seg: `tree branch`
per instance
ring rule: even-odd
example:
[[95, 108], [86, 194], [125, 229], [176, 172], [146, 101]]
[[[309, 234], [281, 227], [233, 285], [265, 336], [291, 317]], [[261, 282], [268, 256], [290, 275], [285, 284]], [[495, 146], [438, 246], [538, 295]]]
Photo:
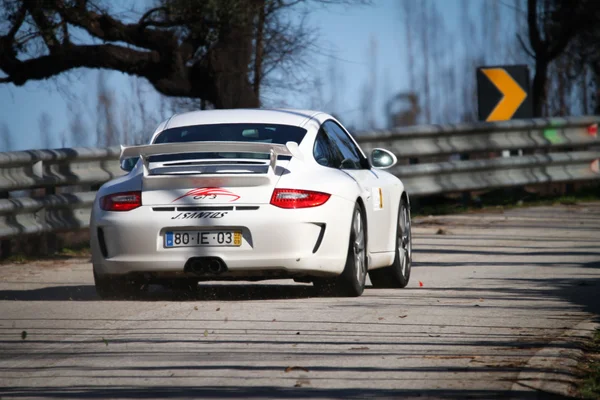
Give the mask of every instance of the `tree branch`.
[[139, 25], [141, 29], [143, 29], [150, 23], [155, 22], [153, 21], [146, 21], [146, 19], [150, 17], [150, 15], [158, 11], [163, 11], [168, 12], [168, 9], [165, 7], [157, 7], [151, 9], [144, 13], [138, 22], [138, 26]]
[[62, 46], [68, 46], [71, 44], [69, 31], [68, 30], [68, 24], [67, 22], [63, 17], [62, 22], [63, 40]]
[[152, 76], [152, 70], [157, 69], [159, 58], [157, 54], [152, 52], [143, 52], [110, 44], [102, 45], [83, 45], [73, 46], [63, 49], [60, 53], [41, 56], [23, 61], [16, 59], [10, 60], [0, 59], [0, 68], [7, 74], [9, 79], [17, 85], [23, 85], [26, 81], [46, 79], [71, 69], [82, 67], [95, 68], [108, 68], [131, 74], [143, 76]]
[[61, 44], [54, 33], [55, 26], [50, 22], [44, 14], [44, 12], [40, 5], [33, 2], [27, 2], [24, 4], [29, 4], [29, 12], [38, 28], [42, 38], [44, 42], [48, 48], [51, 54], [60, 51]]
[[526, 53], [529, 56], [534, 59], [536, 58], [534, 53], [530, 52], [532, 51], [528, 49], [520, 34], [517, 34], [517, 38], [522, 48]]
[[18, 86], [25, 84], [28, 80], [37, 80], [46, 79], [75, 68], [83, 67], [92, 68], [104, 68], [118, 71], [147, 78], [160, 93], [170, 96], [205, 98], [210, 101], [214, 96], [209, 83], [205, 78], [209, 76], [207, 71], [198, 71], [198, 78], [190, 85], [189, 69], [170, 71], [168, 67], [161, 63], [161, 57], [156, 51], [145, 52], [111, 44], [103, 44], [101, 45], [75, 45], [64, 48], [60, 53], [47, 55], [24, 61], [14, 59], [9, 62], [4, 59], [0, 59], [0, 67], [9, 77], [0, 78], [0, 83], [6, 83], [11, 82]]
[[168, 51], [174, 51], [177, 46], [177, 40], [172, 32], [162, 30], [162, 31], [151, 29], [142, 29], [139, 24], [126, 24], [106, 14], [102, 14], [85, 9], [61, 6], [57, 7], [60, 14], [67, 22], [73, 25], [84, 29], [91, 35], [106, 41], [121, 41], [135, 46], [159, 51], [163, 52]]
[[24, 21], [26, 15], [27, 5], [24, 3], [19, 9], [16, 14], [15, 18], [15, 22], [5, 37], [6, 39], [11, 41], [14, 40], [16, 34], [22, 25]]

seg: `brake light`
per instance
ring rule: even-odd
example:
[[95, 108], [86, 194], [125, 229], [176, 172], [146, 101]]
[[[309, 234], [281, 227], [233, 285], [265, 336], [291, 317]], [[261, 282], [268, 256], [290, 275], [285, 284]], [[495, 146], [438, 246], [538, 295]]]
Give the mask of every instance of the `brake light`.
[[129, 211], [139, 207], [142, 205], [141, 200], [141, 192], [137, 191], [132, 192], [127, 192], [117, 193], [105, 196], [100, 199], [100, 206], [102, 210], [109, 211]]
[[282, 208], [290, 209], [314, 207], [322, 205], [330, 198], [330, 194], [314, 191], [291, 189], [275, 189], [272, 195], [270, 204]]

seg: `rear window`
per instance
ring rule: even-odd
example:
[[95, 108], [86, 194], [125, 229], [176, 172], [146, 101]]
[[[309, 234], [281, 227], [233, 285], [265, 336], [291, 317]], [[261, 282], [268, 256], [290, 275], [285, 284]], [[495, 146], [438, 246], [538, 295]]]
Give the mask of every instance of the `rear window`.
[[[257, 142], [279, 144], [285, 144], [290, 141], [300, 144], [307, 131], [302, 128], [296, 126], [273, 124], [219, 124], [187, 126], [167, 129], [159, 134], [152, 144], [191, 142], [212, 142], [216, 141], [237, 142]], [[269, 154], [243, 153], [190, 153], [175, 155], [151, 156], [149, 162], [165, 162], [179, 160], [215, 158], [246, 158], [269, 159]]]

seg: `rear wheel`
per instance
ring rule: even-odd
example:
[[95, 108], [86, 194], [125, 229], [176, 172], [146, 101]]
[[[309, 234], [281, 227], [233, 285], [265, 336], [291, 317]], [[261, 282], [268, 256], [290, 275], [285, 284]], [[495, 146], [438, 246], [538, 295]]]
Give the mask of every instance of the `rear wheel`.
[[147, 287], [144, 283], [130, 278], [126, 276], [99, 276], [94, 269], [94, 278], [96, 293], [103, 299], [125, 299], [138, 296], [144, 292]]
[[404, 288], [408, 283], [410, 278], [412, 258], [412, 245], [410, 211], [407, 201], [402, 198], [399, 209], [396, 233], [396, 251], [394, 261], [392, 265], [388, 267], [376, 269], [369, 272], [369, 276], [374, 288]]
[[321, 294], [329, 295], [355, 297], [359, 296], [363, 293], [365, 285], [367, 270], [367, 259], [365, 221], [364, 215], [358, 203], [354, 209], [353, 214], [346, 263], [343, 273], [339, 276], [333, 279], [320, 279], [314, 281], [314, 285]]

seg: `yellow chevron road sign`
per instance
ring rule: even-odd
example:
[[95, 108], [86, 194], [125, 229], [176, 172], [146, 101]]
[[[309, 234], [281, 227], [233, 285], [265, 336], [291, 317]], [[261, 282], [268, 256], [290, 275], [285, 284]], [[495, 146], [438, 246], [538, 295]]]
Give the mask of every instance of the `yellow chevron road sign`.
[[485, 121], [502, 121], [521, 118], [532, 118], [532, 111], [531, 102], [529, 94], [529, 72], [527, 66], [502, 66], [498, 67], [481, 67], [477, 69], [478, 103], [479, 119]]

